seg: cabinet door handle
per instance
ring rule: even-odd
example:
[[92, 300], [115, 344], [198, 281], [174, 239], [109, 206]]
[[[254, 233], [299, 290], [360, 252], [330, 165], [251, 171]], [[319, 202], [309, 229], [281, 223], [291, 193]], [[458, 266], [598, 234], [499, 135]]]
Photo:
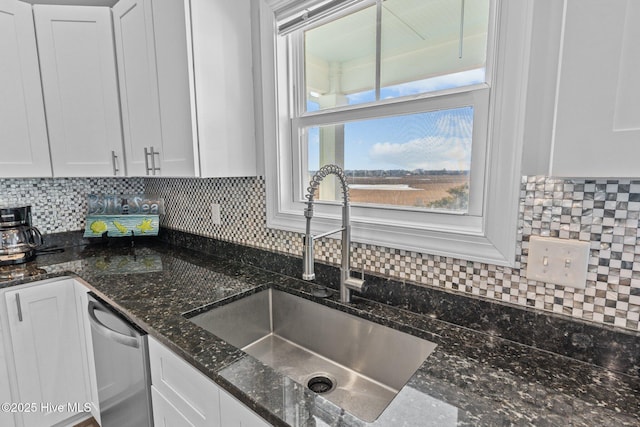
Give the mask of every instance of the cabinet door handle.
[[150, 148], [151, 166], [151, 174], [153, 175], [157, 174], [154, 172], [156, 171], [155, 162], [155, 155], [154, 148], [152, 145]]
[[112, 151], [112, 156], [113, 172], [114, 176], [117, 176], [120, 170], [118, 167], [118, 160], [117, 162], [118, 156], [115, 151]]
[[149, 160], [149, 152], [147, 148], [148, 147], [144, 147], [144, 151], [145, 165], [146, 175], [150, 175]]
[[16, 293], [16, 301], [17, 309], [18, 319], [21, 323], [23, 320], [23, 316], [21, 306], [20, 298], [19, 293]]
[[160, 153], [159, 151], [155, 151], [153, 146], [150, 147], [151, 165], [152, 171], [152, 175], [156, 176], [156, 171], [160, 172], [160, 167], [156, 165], [155, 156], [158, 155], [158, 160], [160, 160], [159, 157]]
[[[148, 150], [147, 147], [144, 147], [145, 161], [145, 167], [147, 175], [156, 175], [156, 171], [160, 172], [160, 167], [156, 165], [155, 156], [160, 155], [160, 151], [155, 151], [153, 146], [150, 146]], [[151, 167], [149, 167], [149, 157], [151, 160]]]

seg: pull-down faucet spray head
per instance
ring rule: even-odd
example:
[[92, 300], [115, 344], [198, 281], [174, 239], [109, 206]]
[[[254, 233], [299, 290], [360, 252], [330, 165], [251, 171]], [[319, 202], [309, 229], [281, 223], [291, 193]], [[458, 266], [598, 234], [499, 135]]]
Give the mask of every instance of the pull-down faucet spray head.
[[[361, 291], [365, 281], [350, 277], [350, 244], [351, 240], [350, 225], [350, 216], [349, 191], [346, 177], [342, 169], [336, 165], [325, 165], [314, 174], [307, 189], [307, 206], [304, 211], [306, 219], [306, 232], [304, 237], [303, 264], [303, 271], [302, 278], [305, 280], [315, 280], [314, 265], [314, 250], [313, 248], [314, 240], [323, 237], [340, 232], [342, 233], [342, 243], [340, 284], [341, 298], [341, 302], [350, 302], [350, 294], [351, 290]], [[340, 181], [343, 194], [342, 219], [341, 228], [314, 236], [311, 233], [311, 220], [313, 216], [313, 205], [316, 191], [322, 180], [329, 174], [336, 175]]]
[[314, 266], [314, 238], [311, 233], [310, 228], [310, 223], [313, 216], [313, 206], [312, 201], [309, 201], [307, 206], [304, 211], [304, 214], [306, 218], [306, 232], [303, 238], [303, 246], [304, 250], [303, 259], [303, 271], [302, 278], [309, 281], [315, 279]]

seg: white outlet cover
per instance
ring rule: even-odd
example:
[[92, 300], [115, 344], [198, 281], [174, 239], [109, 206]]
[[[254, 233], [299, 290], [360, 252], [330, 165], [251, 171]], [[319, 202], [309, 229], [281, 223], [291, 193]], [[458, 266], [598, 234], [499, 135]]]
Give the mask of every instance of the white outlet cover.
[[211, 203], [211, 220], [213, 225], [221, 225], [221, 219], [220, 204], [215, 203]]
[[535, 236], [531, 236], [529, 242], [526, 277], [531, 280], [583, 289], [586, 288], [586, 284], [589, 256], [590, 243], [582, 241]]

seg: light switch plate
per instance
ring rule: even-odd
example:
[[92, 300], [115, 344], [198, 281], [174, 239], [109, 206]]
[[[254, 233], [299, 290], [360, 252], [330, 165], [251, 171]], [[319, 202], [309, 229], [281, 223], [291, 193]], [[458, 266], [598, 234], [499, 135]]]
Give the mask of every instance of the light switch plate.
[[526, 275], [527, 279], [584, 289], [586, 285], [590, 243], [582, 241], [532, 236], [529, 241], [529, 245]]

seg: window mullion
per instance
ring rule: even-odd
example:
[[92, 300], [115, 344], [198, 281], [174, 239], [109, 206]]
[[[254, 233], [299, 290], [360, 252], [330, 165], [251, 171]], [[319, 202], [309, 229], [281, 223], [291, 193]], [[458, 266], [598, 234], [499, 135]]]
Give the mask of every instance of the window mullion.
[[293, 118], [297, 127], [305, 127], [339, 123], [378, 117], [433, 111], [464, 106], [476, 106], [478, 94], [485, 92], [489, 88], [485, 85], [480, 85], [477, 89], [469, 91], [456, 93], [438, 97], [430, 97], [401, 102], [391, 102], [383, 104], [376, 104], [364, 106], [356, 106], [333, 110], [325, 110], [319, 111]]
[[376, 48], [375, 71], [375, 96], [376, 102], [380, 100], [381, 72], [381, 44], [382, 14], [382, 1], [378, 0], [376, 7]]

